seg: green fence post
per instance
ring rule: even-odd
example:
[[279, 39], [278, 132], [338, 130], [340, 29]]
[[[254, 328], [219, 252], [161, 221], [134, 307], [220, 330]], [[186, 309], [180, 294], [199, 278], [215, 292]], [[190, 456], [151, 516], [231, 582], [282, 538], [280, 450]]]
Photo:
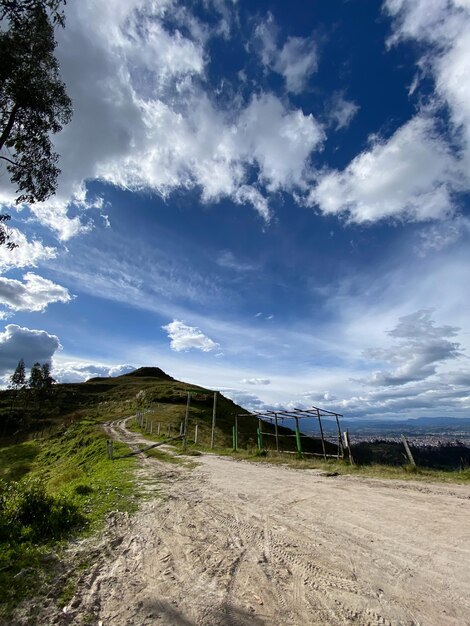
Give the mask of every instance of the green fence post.
[[295, 419], [296, 423], [296, 429], [295, 433], [296, 439], [297, 451], [300, 458], [303, 458], [301, 443], [299, 425], [298, 421], [298, 417], [296, 415]]

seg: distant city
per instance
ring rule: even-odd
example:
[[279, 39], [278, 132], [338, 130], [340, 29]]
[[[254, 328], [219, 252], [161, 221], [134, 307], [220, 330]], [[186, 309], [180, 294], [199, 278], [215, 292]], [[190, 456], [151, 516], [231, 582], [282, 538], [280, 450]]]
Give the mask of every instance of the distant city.
[[[463, 444], [470, 447], [470, 418], [430, 417], [423, 417], [414, 419], [389, 421], [375, 420], [345, 419], [341, 420], [341, 429], [349, 431], [351, 441], [355, 443], [362, 442], [371, 442], [378, 439], [393, 442], [400, 442], [402, 433], [412, 445], [419, 446], [428, 446], [453, 445]], [[332, 441], [336, 435], [336, 424], [329, 420], [322, 420], [325, 436]], [[313, 422], [303, 431], [316, 436], [318, 432], [318, 425]]]

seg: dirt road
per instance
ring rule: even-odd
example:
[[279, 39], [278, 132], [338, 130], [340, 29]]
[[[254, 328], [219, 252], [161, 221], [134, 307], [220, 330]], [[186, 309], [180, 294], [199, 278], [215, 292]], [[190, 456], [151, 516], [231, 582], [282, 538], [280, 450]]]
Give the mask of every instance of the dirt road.
[[[322, 472], [261, 465], [207, 455], [197, 458], [197, 468], [187, 468], [142, 458], [139, 479], [147, 494], [136, 516], [117, 522], [110, 550], [80, 582], [78, 593], [60, 619], [60, 623], [126, 626], [170, 625], [179, 626], [344, 625], [404, 625], [441, 626], [470, 624], [470, 487], [327, 476]], [[123, 422], [112, 427], [114, 437], [135, 444], [140, 437], [127, 431]]]

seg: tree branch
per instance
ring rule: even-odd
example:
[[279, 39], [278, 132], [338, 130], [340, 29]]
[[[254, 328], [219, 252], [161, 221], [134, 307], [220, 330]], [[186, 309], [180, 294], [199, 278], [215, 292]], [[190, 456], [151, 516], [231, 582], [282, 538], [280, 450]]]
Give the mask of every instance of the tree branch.
[[16, 115], [19, 109], [19, 105], [15, 104], [10, 114], [8, 122], [0, 137], [0, 149], [2, 149], [9, 136], [12, 129], [15, 121]]
[[4, 160], [12, 164], [12, 165], [16, 165], [18, 164], [14, 161], [4, 156], [0, 155], [0, 159]]

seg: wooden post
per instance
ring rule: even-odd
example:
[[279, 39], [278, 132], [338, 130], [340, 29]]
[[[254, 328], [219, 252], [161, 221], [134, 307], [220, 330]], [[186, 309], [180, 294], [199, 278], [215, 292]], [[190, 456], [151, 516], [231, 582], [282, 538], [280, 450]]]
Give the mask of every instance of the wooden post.
[[159, 421], [157, 424], [157, 435], [160, 436], [161, 425]]
[[324, 460], [326, 460], [326, 453], [324, 435], [321, 420], [321, 418], [319, 409], [317, 409], [317, 414], [319, 425], [321, 437], [323, 454]]
[[180, 426], [179, 431], [180, 436], [183, 435], [183, 430], [184, 422], [182, 422], [184, 421], [180, 422]]
[[[183, 434], [183, 449], [186, 449], [187, 445], [188, 420], [189, 420], [190, 401], [191, 395], [188, 391], [186, 410], [184, 423], [185, 424], [181, 423], [180, 432], [180, 434]], [[183, 432], [183, 428], [184, 426], [184, 430]]]
[[113, 444], [112, 440], [107, 440], [107, 453], [108, 459], [112, 460], [113, 458]]
[[278, 420], [277, 413], [275, 413], [275, 434], [276, 446], [276, 450], [279, 454], [279, 446], [278, 427]]
[[349, 459], [351, 465], [355, 465], [352, 453], [348, 428], [344, 433], [344, 437], [346, 445], [348, 451]]
[[150, 426], [150, 434], [153, 434], [153, 421], [151, 421]]
[[216, 415], [217, 395], [217, 391], [214, 392], [213, 411], [212, 421], [211, 436], [211, 449], [215, 448], [214, 447], [215, 441], [215, 435]]
[[297, 451], [301, 459], [302, 457], [303, 459], [300, 434], [298, 417], [296, 414], [295, 419], [296, 425], [296, 429], [295, 433], [296, 439]]
[[405, 436], [402, 434], [401, 436], [405, 449], [407, 455], [411, 465], [415, 467], [416, 467], [416, 463], [413, 456], [407, 440]]
[[344, 458], [344, 450], [342, 441], [341, 430], [338, 415], [335, 415], [338, 431], [338, 459], [340, 455], [340, 450], [341, 452], [341, 458]]
[[198, 442], [198, 423], [197, 422], [195, 426], [195, 430], [194, 443], [197, 444]]

